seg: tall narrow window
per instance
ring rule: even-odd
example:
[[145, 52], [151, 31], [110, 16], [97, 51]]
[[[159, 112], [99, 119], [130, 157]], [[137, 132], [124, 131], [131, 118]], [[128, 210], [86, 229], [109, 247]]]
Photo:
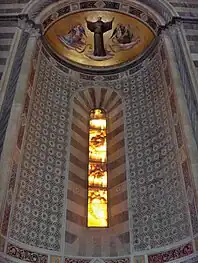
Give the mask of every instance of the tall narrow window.
[[101, 109], [95, 109], [90, 112], [89, 131], [89, 155], [88, 178], [88, 218], [87, 223], [88, 227], [107, 227], [108, 223], [107, 190], [107, 156], [106, 125], [106, 116], [105, 112]]

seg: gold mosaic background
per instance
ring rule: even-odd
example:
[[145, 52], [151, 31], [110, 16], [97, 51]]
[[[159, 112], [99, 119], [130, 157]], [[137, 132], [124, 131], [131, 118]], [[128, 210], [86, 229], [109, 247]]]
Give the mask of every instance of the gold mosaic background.
[[[93, 11], [79, 12], [65, 17], [56, 22], [49, 28], [45, 34], [45, 36], [50, 45], [56, 52], [60, 56], [69, 60], [86, 66], [105, 67], [111, 66], [118, 65], [122, 63], [134, 60], [137, 57], [150, 45], [155, 36], [151, 29], [147, 27], [144, 23], [138, 20], [127, 15], [116, 12], [106, 11]], [[106, 60], [100, 61], [93, 60], [93, 59], [86, 56], [85, 53], [78, 53], [77, 51], [69, 49], [61, 43], [57, 36], [65, 36], [71, 30], [72, 26], [78, 24], [82, 24], [85, 30], [86, 36], [86, 43], [93, 46], [94, 38], [94, 34], [87, 29], [86, 20], [84, 19], [94, 22], [96, 21], [98, 17], [102, 17], [102, 21], [106, 22], [110, 21], [114, 18], [112, 30], [109, 31], [103, 34], [105, 47], [111, 42], [110, 38], [114, 30], [118, 24], [123, 24], [127, 25], [130, 24], [133, 30], [134, 37], [139, 37], [139, 43], [127, 50], [122, 50], [115, 53], [114, 56]]]

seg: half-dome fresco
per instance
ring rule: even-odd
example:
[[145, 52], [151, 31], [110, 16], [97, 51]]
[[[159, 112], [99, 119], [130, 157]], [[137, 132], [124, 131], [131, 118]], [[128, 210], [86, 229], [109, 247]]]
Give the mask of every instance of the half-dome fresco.
[[46, 31], [45, 36], [50, 46], [58, 56], [68, 61], [80, 64], [81, 66], [100, 67], [108, 67], [117, 65], [132, 61], [138, 57], [148, 48], [155, 36], [152, 30], [141, 21], [128, 15], [117, 12], [107, 11], [97, 11], [88, 11], [75, 13], [64, 17], [57, 21]]

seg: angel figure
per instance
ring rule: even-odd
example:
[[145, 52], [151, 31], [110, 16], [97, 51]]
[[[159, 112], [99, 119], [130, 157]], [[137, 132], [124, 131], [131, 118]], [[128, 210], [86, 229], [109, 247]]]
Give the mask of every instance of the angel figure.
[[86, 36], [84, 28], [81, 24], [75, 24], [71, 29], [65, 36], [58, 36], [58, 39], [65, 45], [69, 48], [76, 49], [76, 48], [80, 48], [85, 45], [85, 38]]
[[133, 33], [131, 28], [130, 25], [118, 24], [114, 30], [112, 35], [111, 37], [114, 42], [118, 42], [119, 44], [123, 44], [122, 45], [131, 43], [133, 38]]

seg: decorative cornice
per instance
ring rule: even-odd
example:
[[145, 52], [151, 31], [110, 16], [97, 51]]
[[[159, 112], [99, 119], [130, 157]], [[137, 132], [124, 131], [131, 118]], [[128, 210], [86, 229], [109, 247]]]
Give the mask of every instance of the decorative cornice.
[[[30, 18], [32, 19], [36, 19], [37, 18], [42, 20], [44, 16], [42, 14], [39, 18], [39, 14], [41, 14], [44, 10], [48, 13], [50, 5], [52, 5], [52, 9], [55, 10], [55, 9], [61, 7], [59, 6], [71, 4], [71, 0], [31, 0], [28, 5], [24, 8], [23, 13], [28, 13]], [[158, 16], [159, 20], [169, 21], [168, 20], [173, 16], [177, 16], [177, 13], [167, 0], [140, 0], [142, 1], [137, 1], [133, 2], [133, 4], [143, 7], [147, 9], [147, 12], [149, 8], [150, 8], [156, 13], [152, 15], [158, 14], [161, 18], [161, 20]], [[125, 0], [125, 2], [117, 0], [117, 4], [119, 2], [124, 6], [126, 7], [131, 5], [132, 1], [128, 0]], [[78, 0], [72, 3], [75, 4], [79, 4], [83, 2], [93, 2], [93, 0], [89, 1], [89, 0]], [[95, 2], [102, 2], [99, 0], [95, 0]], [[114, 2], [116, 1], [112, 1], [110, 2]], [[147, 6], [148, 8], [145, 7]]]

